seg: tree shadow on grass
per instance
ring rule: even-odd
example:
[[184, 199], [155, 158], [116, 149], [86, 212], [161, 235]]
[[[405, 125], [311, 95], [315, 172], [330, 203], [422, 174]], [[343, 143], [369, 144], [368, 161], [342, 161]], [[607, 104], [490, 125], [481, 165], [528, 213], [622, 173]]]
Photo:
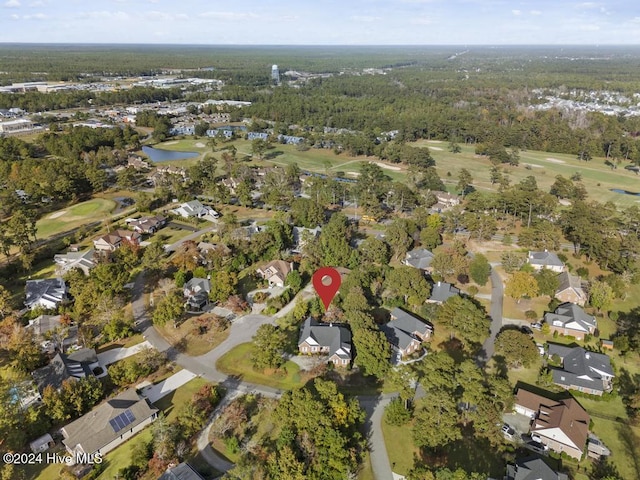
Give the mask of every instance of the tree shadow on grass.
[[616, 427], [617, 432], [620, 439], [629, 458], [633, 459], [631, 466], [636, 473], [634, 478], [640, 478], [640, 453], [636, 446], [640, 444], [640, 440], [633, 430], [626, 425], [618, 423]]
[[452, 470], [460, 468], [468, 472], [476, 472], [490, 475], [495, 478], [500, 478], [503, 474], [504, 464], [501, 454], [497, 453], [495, 448], [490, 444], [488, 440], [474, 436], [473, 431], [471, 427], [467, 427], [463, 432], [463, 438], [446, 446], [446, 448], [434, 454], [423, 454], [423, 460], [426, 465], [436, 465], [447, 467]]

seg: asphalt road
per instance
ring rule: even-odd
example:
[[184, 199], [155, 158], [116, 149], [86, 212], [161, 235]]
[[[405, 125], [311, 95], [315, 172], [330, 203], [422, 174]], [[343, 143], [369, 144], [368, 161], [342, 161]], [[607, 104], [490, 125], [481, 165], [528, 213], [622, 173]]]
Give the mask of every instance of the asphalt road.
[[484, 365], [488, 362], [495, 352], [495, 340], [502, 327], [503, 297], [503, 284], [501, 278], [493, 267], [490, 276], [492, 286], [490, 312], [491, 321], [490, 330], [490, 335], [484, 342], [481, 353], [478, 357], [478, 363]]

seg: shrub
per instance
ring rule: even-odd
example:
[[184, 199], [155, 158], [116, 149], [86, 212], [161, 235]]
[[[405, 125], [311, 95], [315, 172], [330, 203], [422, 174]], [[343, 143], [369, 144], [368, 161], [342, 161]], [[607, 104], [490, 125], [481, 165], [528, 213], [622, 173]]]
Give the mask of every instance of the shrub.
[[388, 424], [397, 426], [401, 426], [407, 423], [411, 418], [411, 411], [405, 408], [404, 401], [399, 398], [394, 398], [385, 409], [385, 420]]
[[471, 285], [468, 289], [468, 291], [469, 295], [473, 296], [477, 295], [479, 290], [478, 289], [475, 285]]
[[525, 313], [525, 318], [527, 318], [529, 320], [534, 320], [538, 318], [536, 311], [532, 310], [527, 310]]
[[553, 336], [554, 339], [557, 339], [559, 335], [558, 331], [554, 331]]
[[589, 271], [587, 268], [583, 267], [580, 267], [576, 269], [576, 271], [577, 275], [584, 279], [587, 279], [589, 276]]

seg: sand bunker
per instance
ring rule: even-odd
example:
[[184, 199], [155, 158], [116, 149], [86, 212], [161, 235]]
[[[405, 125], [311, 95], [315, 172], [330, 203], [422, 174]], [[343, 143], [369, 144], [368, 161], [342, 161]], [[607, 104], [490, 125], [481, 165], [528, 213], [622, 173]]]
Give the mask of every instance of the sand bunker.
[[443, 151], [443, 148], [431, 146], [429, 148], [430, 150]]
[[534, 168], [543, 168], [545, 167], [536, 164], [526, 163], [522, 164], [526, 166], [528, 166]]
[[547, 157], [545, 160], [553, 163], [562, 164], [566, 163], [565, 161], [558, 159], [550, 157]]
[[379, 162], [375, 162], [376, 164], [382, 168], [390, 170], [399, 171], [402, 169], [399, 167], [389, 165]]
[[52, 214], [47, 218], [52, 219], [54, 219], [62, 216], [66, 214], [68, 212], [66, 211], [59, 211]]
[[361, 174], [359, 172], [349, 171], [345, 172], [346, 175], [351, 176], [357, 177]]
[[172, 141], [164, 143], [164, 145], [173, 145], [178, 143], [178, 141]]
[[198, 142], [194, 145], [198, 148], [204, 148], [206, 145], [205, 144], [201, 142]]

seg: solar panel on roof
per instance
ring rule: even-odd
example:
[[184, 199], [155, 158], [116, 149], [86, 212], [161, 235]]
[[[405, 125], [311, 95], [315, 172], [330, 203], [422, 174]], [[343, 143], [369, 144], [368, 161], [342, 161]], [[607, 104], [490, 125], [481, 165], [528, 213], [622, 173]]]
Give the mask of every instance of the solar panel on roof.
[[127, 409], [122, 413], [110, 420], [109, 421], [111, 426], [116, 433], [122, 430], [135, 421], [135, 417], [129, 409]]

